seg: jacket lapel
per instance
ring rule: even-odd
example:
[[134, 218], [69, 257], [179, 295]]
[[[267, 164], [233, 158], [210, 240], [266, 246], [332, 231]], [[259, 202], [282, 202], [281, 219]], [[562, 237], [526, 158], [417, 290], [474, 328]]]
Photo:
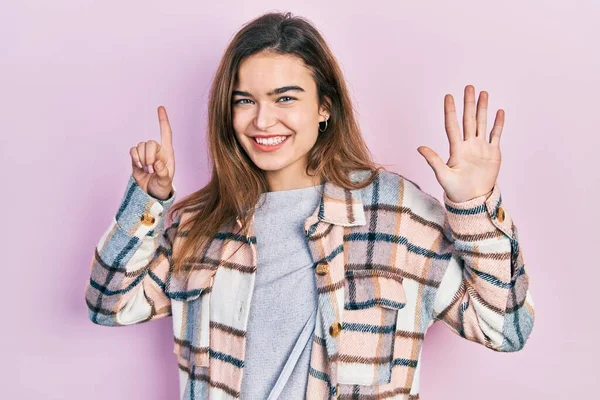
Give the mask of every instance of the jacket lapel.
[[[327, 356], [327, 365], [317, 365], [316, 361], [311, 358], [311, 367], [315, 370], [327, 373], [328, 390], [330, 395], [335, 394], [333, 390], [337, 384], [337, 380], [338, 326], [343, 322], [345, 269], [347, 252], [344, 246], [344, 237], [351, 227], [365, 225], [366, 223], [364, 208], [360, 190], [352, 190], [339, 187], [330, 182], [325, 182], [322, 198], [319, 206], [305, 222], [304, 227], [315, 270], [318, 294], [318, 308], [317, 319], [314, 333], [317, 338], [317, 343], [323, 343]], [[357, 172], [351, 175], [354, 181], [364, 178], [363, 174]], [[313, 356], [318, 352], [312, 351]]]

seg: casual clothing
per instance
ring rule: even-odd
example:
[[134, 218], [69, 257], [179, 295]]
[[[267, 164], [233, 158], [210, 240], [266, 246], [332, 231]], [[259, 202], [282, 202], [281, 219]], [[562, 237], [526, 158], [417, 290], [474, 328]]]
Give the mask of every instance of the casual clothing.
[[[533, 329], [534, 308], [516, 226], [506, 210], [497, 183], [490, 194], [459, 203], [452, 202], [444, 193], [444, 204], [421, 190], [416, 184], [393, 172], [380, 171], [372, 182], [361, 189], [347, 189], [326, 181], [318, 205], [303, 224], [314, 269], [318, 304], [317, 320], [313, 335], [306, 395], [307, 399], [418, 399], [420, 358], [425, 331], [436, 321], [441, 321], [458, 335], [495, 351], [509, 352], [521, 350]], [[131, 177], [117, 214], [98, 244], [91, 268], [91, 278], [85, 294], [90, 318], [94, 323], [111, 326], [136, 324], [172, 315], [174, 334], [174, 351], [179, 364], [181, 399], [234, 399], [240, 397], [246, 357], [251, 298], [256, 284], [258, 260], [254, 220], [245, 232], [239, 217], [216, 234], [209, 245], [190, 262], [189, 279], [171, 273], [172, 256], [187, 236], [177, 228], [195, 213], [193, 209], [180, 213], [168, 228], [163, 225], [164, 212], [172, 205], [174, 197], [161, 202], [144, 193]], [[351, 171], [350, 178], [357, 183], [368, 177], [369, 171]]]
[[[317, 297], [315, 275], [312, 268], [313, 264], [303, 228], [304, 221], [312, 212], [319, 203], [322, 185], [305, 188], [263, 193], [256, 207], [255, 222], [255, 231], [257, 251], [257, 264], [256, 279], [251, 301], [247, 332], [247, 341], [244, 374], [242, 381], [241, 399], [267, 399], [300, 333], [317, 304]], [[303, 399], [308, 377], [309, 360], [312, 341], [309, 340], [281, 394], [282, 399]]]

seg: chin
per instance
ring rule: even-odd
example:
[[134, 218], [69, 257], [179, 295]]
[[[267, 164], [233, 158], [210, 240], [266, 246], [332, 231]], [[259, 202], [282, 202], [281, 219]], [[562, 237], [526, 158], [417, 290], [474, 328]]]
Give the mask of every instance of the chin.
[[269, 162], [266, 162], [262, 160], [258, 162], [254, 161], [255, 165], [260, 169], [264, 171], [274, 172], [285, 168], [288, 164], [284, 162], [278, 162], [274, 160]]

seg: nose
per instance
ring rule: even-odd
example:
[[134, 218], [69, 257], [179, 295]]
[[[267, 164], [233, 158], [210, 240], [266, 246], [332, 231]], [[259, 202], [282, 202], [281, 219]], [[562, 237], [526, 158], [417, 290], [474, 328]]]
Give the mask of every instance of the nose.
[[255, 119], [255, 125], [259, 130], [266, 131], [270, 127], [276, 124], [277, 120], [276, 113], [267, 105], [258, 105], [258, 110]]

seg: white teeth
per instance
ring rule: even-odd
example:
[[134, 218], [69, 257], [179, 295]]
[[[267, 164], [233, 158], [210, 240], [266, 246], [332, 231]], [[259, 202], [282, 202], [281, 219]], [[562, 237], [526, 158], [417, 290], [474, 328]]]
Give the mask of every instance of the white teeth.
[[275, 137], [266, 139], [262, 138], [254, 138], [257, 143], [264, 145], [275, 145], [279, 144], [285, 140], [287, 136], [281, 136], [279, 137]]

